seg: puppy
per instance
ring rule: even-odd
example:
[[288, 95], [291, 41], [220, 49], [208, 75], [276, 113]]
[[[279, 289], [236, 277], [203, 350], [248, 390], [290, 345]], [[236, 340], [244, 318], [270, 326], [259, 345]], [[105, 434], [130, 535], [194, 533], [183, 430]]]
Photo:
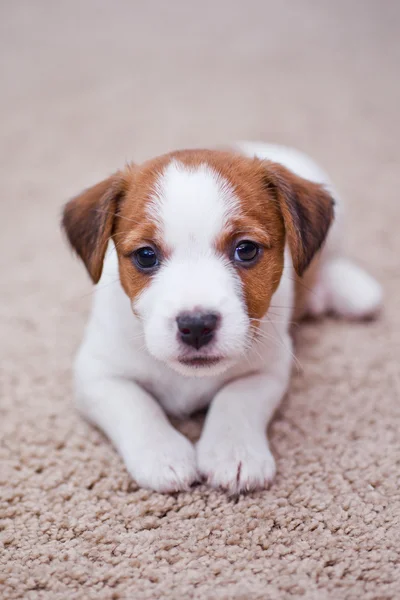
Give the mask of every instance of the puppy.
[[[266, 427], [289, 385], [293, 356], [289, 325], [294, 316], [319, 315], [329, 312], [352, 319], [370, 317], [381, 307], [381, 288], [370, 276], [341, 256], [340, 209], [337, 195], [324, 173], [309, 158], [294, 150], [270, 145], [244, 143], [229, 151], [195, 150], [172, 152], [139, 165], [131, 164], [71, 200], [64, 209], [63, 226], [71, 244], [84, 263], [96, 289], [91, 317], [75, 363], [74, 376], [77, 404], [85, 416], [107, 434], [124, 459], [127, 469], [140, 486], [163, 492], [184, 490], [201, 478], [234, 494], [268, 486], [275, 474], [275, 465], [266, 436]], [[204, 428], [196, 447], [171, 425], [165, 413], [181, 417], [210, 405]]]

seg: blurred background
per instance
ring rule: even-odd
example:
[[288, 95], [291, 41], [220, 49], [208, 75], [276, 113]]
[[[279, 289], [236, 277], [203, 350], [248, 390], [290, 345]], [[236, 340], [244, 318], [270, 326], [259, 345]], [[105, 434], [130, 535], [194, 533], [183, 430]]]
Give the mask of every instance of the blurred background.
[[1, 87], [0, 110], [2, 141], [2, 181], [18, 169], [19, 177], [7, 182], [19, 196], [27, 194], [26, 186], [46, 188], [50, 181], [57, 180], [58, 200], [63, 201], [63, 192], [74, 192], [94, 177], [104, 175], [127, 159], [138, 160], [172, 148], [219, 143], [243, 138], [266, 140], [296, 145], [318, 157], [339, 179], [345, 179], [353, 162], [355, 181], [377, 166], [384, 169], [395, 157], [398, 128], [400, 45], [400, 9], [398, 0], [278, 0], [206, 0], [196, 1], [74, 0], [1, 1]]

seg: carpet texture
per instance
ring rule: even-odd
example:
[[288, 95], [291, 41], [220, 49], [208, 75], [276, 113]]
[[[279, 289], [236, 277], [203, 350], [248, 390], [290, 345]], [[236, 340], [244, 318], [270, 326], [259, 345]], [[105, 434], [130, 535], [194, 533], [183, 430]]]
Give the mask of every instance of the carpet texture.
[[[1, 506], [0, 597], [5, 600], [146, 599], [226, 599], [389, 600], [400, 596], [399, 300], [400, 210], [399, 198], [400, 2], [387, 0], [321, 1], [217, 0], [164, 2], [5, 0], [0, 3], [1, 235], [0, 259], [1, 419]], [[272, 489], [231, 501], [222, 493], [200, 486], [187, 493], [165, 496], [136, 488], [109, 442], [75, 413], [70, 382], [72, 358], [81, 337], [91, 299], [91, 288], [82, 266], [72, 258], [59, 231], [60, 206], [69, 197], [131, 159], [139, 160], [172, 148], [227, 143], [237, 139], [258, 139], [298, 146], [321, 161], [347, 200], [347, 252], [385, 285], [386, 311], [376, 323], [351, 324], [329, 320], [304, 324], [296, 330], [297, 354], [301, 366], [269, 432], [279, 472]], [[179, 425], [193, 439], [199, 436], [201, 417]]]

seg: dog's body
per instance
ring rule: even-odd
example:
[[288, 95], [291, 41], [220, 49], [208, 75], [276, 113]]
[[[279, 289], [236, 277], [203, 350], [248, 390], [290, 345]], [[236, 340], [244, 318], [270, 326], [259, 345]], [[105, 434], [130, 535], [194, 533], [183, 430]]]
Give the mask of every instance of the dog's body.
[[[130, 175], [125, 175], [123, 189], [114, 181], [100, 184], [68, 205], [63, 223], [72, 243], [85, 262], [94, 281], [99, 281], [89, 324], [75, 364], [76, 397], [81, 411], [108, 435], [122, 455], [130, 472], [140, 485], [161, 491], [185, 489], [201, 475], [211, 484], [234, 492], [267, 486], [276, 471], [266, 437], [266, 426], [288, 387], [293, 357], [289, 328], [294, 315], [320, 315], [329, 311], [351, 319], [374, 315], [381, 302], [381, 289], [368, 275], [341, 257], [340, 208], [322, 251], [316, 255], [332, 219], [330, 197], [339, 200], [325, 174], [307, 157], [291, 149], [257, 144], [243, 144], [233, 153], [180, 154], [167, 156]], [[147, 243], [159, 247], [162, 259], [144, 280], [142, 264], [134, 270], [123, 261], [139, 245], [130, 230], [142, 225], [146, 218], [152, 226], [138, 236]], [[210, 405], [204, 429], [196, 448], [170, 425], [165, 413], [182, 417]], [[89, 209], [118, 217], [118, 228], [103, 220], [99, 225], [104, 245], [112, 234], [115, 244], [109, 244], [100, 281], [102, 255], [93, 233], [80, 229]], [[278, 202], [283, 218], [272, 211], [267, 225], [258, 226], [259, 203], [258, 172], [266, 164], [272, 171], [265, 189], [275, 186], [278, 191], [266, 208], [275, 212]], [[205, 310], [214, 320], [197, 331], [198, 322], [178, 320], [192, 314], [202, 316]], [[223, 249], [226, 235], [237, 245], [233, 255]], [[301, 203], [293, 224], [292, 196]], [[124, 212], [132, 202], [130, 193], [137, 203], [133, 212]], [[311, 229], [303, 235], [300, 248], [298, 238], [300, 228]], [[125, 200], [122, 210], [116, 202], [123, 192]], [[236, 231], [227, 234], [234, 214]], [[149, 250], [138, 258], [149, 262]], [[259, 246], [246, 240], [258, 236]], [[315, 214], [312, 204], [314, 196], [319, 207]], [[296, 176], [289, 191], [288, 177]], [[308, 182], [326, 185], [326, 192], [320, 187]]]

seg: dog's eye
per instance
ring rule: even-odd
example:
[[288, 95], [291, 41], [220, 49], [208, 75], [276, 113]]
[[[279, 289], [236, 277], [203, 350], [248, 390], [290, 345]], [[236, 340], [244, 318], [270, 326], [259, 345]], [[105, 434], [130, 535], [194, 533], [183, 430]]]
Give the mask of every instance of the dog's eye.
[[259, 246], [255, 243], [251, 241], [245, 240], [239, 243], [236, 247], [234, 257], [235, 261], [247, 263], [254, 261], [257, 257], [259, 253]]
[[133, 253], [133, 257], [134, 261], [139, 268], [143, 270], [154, 269], [158, 264], [158, 258], [156, 252], [153, 248], [149, 247], [144, 247], [137, 250]]

